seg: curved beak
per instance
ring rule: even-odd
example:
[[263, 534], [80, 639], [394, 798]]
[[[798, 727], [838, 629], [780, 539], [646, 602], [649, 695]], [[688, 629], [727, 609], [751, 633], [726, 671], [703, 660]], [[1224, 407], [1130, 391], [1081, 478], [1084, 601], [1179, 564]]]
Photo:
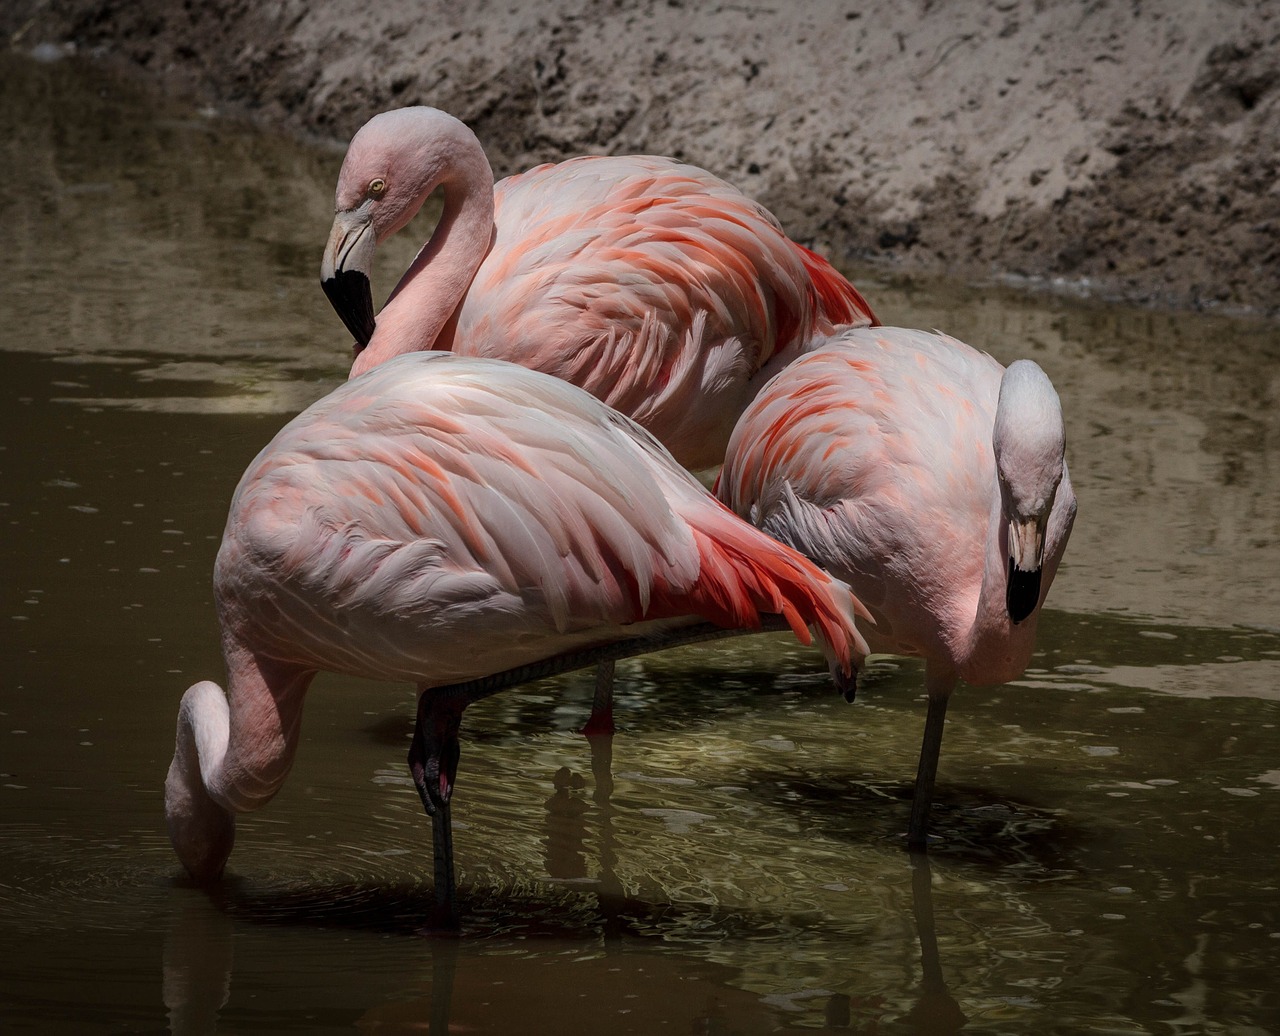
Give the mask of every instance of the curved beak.
[[376, 238], [368, 205], [363, 205], [358, 208], [337, 213], [321, 261], [321, 286], [335, 310], [355, 339], [357, 355], [370, 342], [375, 326], [371, 285], [369, 275], [376, 243]]
[[1030, 616], [1035, 610], [1039, 602], [1045, 533], [1044, 519], [1037, 517], [1010, 520], [1008, 528], [1008, 541], [1009, 555], [1006, 588], [1006, 608], [1012, 622], [1016, 625]]

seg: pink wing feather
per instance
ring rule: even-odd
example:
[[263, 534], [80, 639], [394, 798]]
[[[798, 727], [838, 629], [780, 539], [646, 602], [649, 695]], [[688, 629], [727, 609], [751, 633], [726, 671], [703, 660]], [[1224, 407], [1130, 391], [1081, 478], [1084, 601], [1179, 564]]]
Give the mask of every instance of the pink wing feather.
[[845, 668], [866, 652], [854, 625], [855, 600], [845, 585], [734, 517], [678, 466], [650, 435], [572, 386], [509, 364], [420, 352], [395, 359], [340, 388], [287, 425], [249, 468], [234, 498], [215, 575], [226, 624], [251, 626], [264, 650], [285, 661], [368, 676], [437, 684], [474, 678], [580, 646], [635, 633], [634, 623], [699, 616], [729, 627], [758, 627], [760, 613], [783, 614], [806, 643], [810, 624]]
[[[870, 638], [877, 650], [917, 649], [921, 634], [911, 631], [911, 644], [895, 643], [891, 638], [907, 631], [900, 614], [941, 613], [958, 625], [971, 620], [976, 590], [957, 598], [950, 588], [956, 584], [975, 589], [981, 581], [982, 551], [973, 549], [967, 530], [987, 528], [995, 478], [991, 426], [1003, 368], [990, 357], [945, 335], [893, 328], [847, 331], [798, 361], [757, 397], [736, 428], [716, 492], [731, 508], [855, 585], [862, 600], [877, 616]], [[908, 608], [888, 603], [892, 595], [927, 602]]]
[[735, 418], [760, 384], [747, 385], [773, 358], [798, 356], [810, 339], [837, 326], [873, 324], [875, 318], [862, 296], [822, 258], [789, 240], [769, 211], [727, 183], [698, 168], [655, 156], [585, 157], [533, 169], [496, 184], [496, 239], [462, 303], [452, 340], [438, 343], [462, 354], [509, 359], [579, 385], [652, 430], [677, 455], [697, 454], [703, 442], [724, 442]]

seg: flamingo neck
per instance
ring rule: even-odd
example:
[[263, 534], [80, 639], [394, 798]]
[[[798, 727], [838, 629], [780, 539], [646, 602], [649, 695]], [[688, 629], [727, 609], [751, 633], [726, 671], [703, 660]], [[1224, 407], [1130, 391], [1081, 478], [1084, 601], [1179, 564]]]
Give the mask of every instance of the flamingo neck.
[[222, 689], [210, 681], [202, 681], [188, 689], [180, 704], [174, 757], [165, 782], [165, 808], [167, 825], [172, 843], [186, 869], [199, 880], [209, 880], [219, 875], [235, 841], [234, 813], [210, 793], [208, 785], [217, 783], [224, 769], [229, 733], [229, 708]]
[[478, 269], [491, 247], [494, 230], [493, 175], [482, 151], [478, 155], [460, 154], [444, 180], [443, 212], [433, 234], [419, 252], [379, 313], [373, 337], [352, 365], [352, 378], [401, 353], [452, 346], [452, 335], [441, 333], [454, 325], [454, 317]]
[[970, 683], [980, 685], [1004, 683], [1021, 675], [1030, 659], [1034, 646], [1039, 608], [1017, 625], [1011, 621], [1006, 604], [1006, 587], [1008, 560], [1008, 519], [998, 485], [994, 486], [984, 554], [982, 579], [973, 620], [959, 655], [959, 676]]

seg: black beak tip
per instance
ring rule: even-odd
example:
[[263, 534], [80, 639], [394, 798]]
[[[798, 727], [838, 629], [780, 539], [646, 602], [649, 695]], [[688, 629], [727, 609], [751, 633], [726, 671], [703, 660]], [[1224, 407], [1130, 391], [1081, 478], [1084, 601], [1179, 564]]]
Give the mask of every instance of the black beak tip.
[[1041, 586], [1041, 568], [1028, 571], [1020, 570], [1010, 559], [1008, 570], [1006, 589], [1006, 608], [1012, 622], [1016, 625], [1028, 618], [1038, 606]]
[[369, 343], [374, 332], [375, 324], [370, 280], [363, 272], [352, 270], [341, 270], [331, 277], [321, 281], [321, 287], [345, 325], [356, 340], [356, 355]]

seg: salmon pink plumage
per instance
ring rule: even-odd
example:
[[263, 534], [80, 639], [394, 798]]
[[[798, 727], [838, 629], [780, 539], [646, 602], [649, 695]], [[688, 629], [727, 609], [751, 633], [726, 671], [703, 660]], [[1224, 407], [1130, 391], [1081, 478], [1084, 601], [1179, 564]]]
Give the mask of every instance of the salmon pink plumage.
[[264, 805], [284, 782], [297, 747], [303, 698], [318, 670], [418, 684], [421, 699], [409, 764], [436, 833], [437, 895], [447, 917], [453, 914], [453, 872], [448, 807], [458, 755], [457, 731], [464, 707], [501, 686], [474, 682], [551, 659], [562, 668], [596, 661], [581, 654], [620, 645], [630, 654], [676, 642], [698, 620], [750, 630], [779, 615], [802, 641], [816, 635], [839, 682], [851, 681], [867, 646], [855, 626], [856, 600], [847, 588], [790, 548], [775, 542], [724, 508], [645, 431], [572, 385], [510, 363], [431, 352], [398, 357], [339, 388], [288, 423], [249, 466], [234, 495], [215, 569], [214, 586], [229, 677], [227, 691], [205, 681], [188, 689], [180, 706], [175, 754], [166, 785], [166, 812], [176, 852], [190, 873], [205, 880], [221, 873], [234, 839], [234, 814]]
[[735, 428], [718, 486], [719, 496], [739, 514], [849, 583], [875, 618], [866, 638], [874, 651], [924, 657], [929, 709], [909, 833], [912, 845], [923, 846], [947, 703], [959, 679], [982, 685], [1007, 682], [1022, 674], [1031, 659], [1041, 607], [1065, 550], [1077, 507], [1065, 460], [1065, 433], [1060, 400], [1046, 374], [1031, 360], [1019, 360], [1006, 369], [990, 357], [946, 335], [884, 327], [844, 330], [783, 371], [758, 396]]
[[[655, 156], [585, 156], [537, 167], [496, 183], [479, 141], [462, 122], [436, 109], [415, 106], [375, 115], [353, 138], [338, 178], [335, 221], [322, 264], [322, 283], [358, 342], [353, 376], [403, 352], [433, 348], [517, 362], [579, 385], [651, 431], [686, 468], [718, 466], [736, 417], [772, 374], [802, 353], [815, 336], [875, 322], [871, 309], [856, 289], [824, 259], [787, 238], [773, 214], [730, 184], [695, 166]], [[403, 227], [436, 188], [444, 190], [441, 222], [374, 321], [368, 275], [375, 245]]]

